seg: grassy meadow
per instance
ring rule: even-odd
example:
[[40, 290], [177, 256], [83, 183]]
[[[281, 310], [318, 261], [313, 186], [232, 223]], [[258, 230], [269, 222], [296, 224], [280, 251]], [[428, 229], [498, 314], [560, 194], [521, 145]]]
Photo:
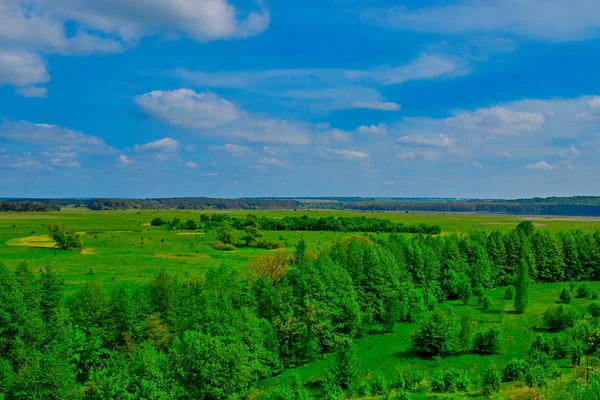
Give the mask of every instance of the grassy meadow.
[[[36, 270], [49, 263], [65, 280], [67, 295], [87, 282], [98, 282], [108, 290], [120, 286], [132, 289], [148, 281], [161, 267], [174, 274], [203, 275], [209, 268], [224, 265], [237, 269], [244, 268], [248, 259], [265, 251], [260, 249], [239, 247], [236, 251], [228, 252], [213, 250], [210, 245], [216, 241], [215, 232], [179, 232], [169, 231], [164, 227], [153, 227], [148, 224], [155, 217], [170, 219], [177, 217], [184, 221], [188, 219], [198, 220], [200, 215], [211, 211], [172, 210], [166, 211], [127, 210], [123, 211], [91, 211], [86, 209], [64, 208], [61, 212], [38, 213], [0, 213], [0, 260], [10, 268], [25, 260]], [[313, 217], [340, 216], [365, 216], [371, 218], [386, 218], [398, 223], [413, 224], [424, 223], [441, 225], [444, 234], [459, 233], [464, 234], [474, 230], [496, 230], [507, 231], [514, 228], [521, 220], [528, 217], [505, 215], [385, 213], [320, 210], [306, 210], [290, 211], [274, 210], [251, 212], [260, 216], [276, 217], [309, 215]], [[265, 232], [265, 238], [278, 241], [285, 247], [292, 248], [302, 235], [312, 251], [316, 251], [350, 234], [330, 232]], [[63, 223], [82, 235], [84, 246], [83, 252], [73, 251], [55, 251], [53, 241], [48, 238], [46, 223]], [[557, 231], [567, 229], [578, 229], [589, 231], [600, 229], [600, 218], [532, 217], [538, 229]], [[232, 215], [243, 216], [250, 212], [242, 210], [226, 211]]]

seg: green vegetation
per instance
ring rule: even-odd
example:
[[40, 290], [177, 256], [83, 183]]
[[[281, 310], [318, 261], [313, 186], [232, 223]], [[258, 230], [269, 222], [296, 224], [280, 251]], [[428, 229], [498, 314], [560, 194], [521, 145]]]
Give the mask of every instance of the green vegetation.
[[[545, 221], [544, 227], [528, 222], [483, 233], [484, 221], [502, 221], [491, 217], [421, 216], [422, 222], [409, 213], [386, 215], [402, 226], [439, 225], [444, 233], [437, 235], [373, 232], [267, 230], [259, 221], [293, 215], [275, 210], [263, 218], [232, 213], [235, 219], [209, 216], [186, 211], [95, 212], [65, 209], [59, 213], [1, 215], [0, 222], [0, 302], [0, 398], [264, 398], [269, 399], [366, 397], [479, 396], [583, 398], [599, 383], [596, 373], [589, 371], [589, 386], [583, 383], [588, 357], [591, 365], [597, 365], [600, 340], [597, 297], [600, 275], [600, 237], [591, 221]], [[84, 239], [87, 247], [60, 246], [78, 237]], [[327, 211], [310, 220], [330, 221], [337, 213]], [[279, 243], [280, 250], [264, 250], [259, 243]], [[570, 303], [563, 300], [566, 281], [569, 285]]]

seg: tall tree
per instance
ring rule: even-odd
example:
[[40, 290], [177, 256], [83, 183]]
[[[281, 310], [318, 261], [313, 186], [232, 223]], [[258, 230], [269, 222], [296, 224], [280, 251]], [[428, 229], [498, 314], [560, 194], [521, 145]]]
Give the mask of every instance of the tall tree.
[[517, 267], [514, 286], [515, 286], [515, 295], [514, 306], [516, 310], [520, 313], [524, 313], [528, 307], [529, 303], [529, 287], [530, 283], [529, 268], [527, 261], [523, 257], [520, 261]]
[[344, 339], [337, 347], [333, 361], [329, 368], [330, 375], [334, 383], [335, 383], [344, 390], [349, 389], [357, 378], [359, 362], [355, 352], [355, 346], [352, 340], [348, 339]]

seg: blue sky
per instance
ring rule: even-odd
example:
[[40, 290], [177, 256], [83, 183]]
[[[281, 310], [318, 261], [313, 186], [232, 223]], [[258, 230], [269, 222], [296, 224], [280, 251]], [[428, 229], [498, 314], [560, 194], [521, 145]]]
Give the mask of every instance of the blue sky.
[[560, 195], [599, 195], [600, 137], [600, 3], [596, 0], [451, 0], [424, 1], [348, 0], [177, 0], [104, 0], [1, 0], [0, 13], [0, 196], [28, 197], [319, 196], [495, 197], [502, 198]]

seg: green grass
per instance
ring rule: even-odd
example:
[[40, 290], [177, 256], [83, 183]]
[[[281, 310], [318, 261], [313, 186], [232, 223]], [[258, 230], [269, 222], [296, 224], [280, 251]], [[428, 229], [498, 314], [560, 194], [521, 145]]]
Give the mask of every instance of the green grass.
[[[161, 211], [91, 211], [84, 209], [66, 208], [59, 212], [43, 213], [0, 213], [0, 261], [14, 268], [20, 261], [27, 261], [35, 270], [50, 263], [65, 280], [67, 293], [71, 293], [87, 282], [95, 281], [102, 284], [109, 290], [118, 286], [133, 289], [146, 282], [162, 267], [174, 274], [203, 275], [209, 268], [223, 265], [239, 269], [244, 268], [249, 258], [261, 254], [265, 250], [241, 248], [233, 252], [216, 251], [211, 248], [211, 243], [215, 241], [214, 232], [197, 235], [181, 235], [176, 232], [169, 232], [163, 227], [152, 227], [147, 224], [155, 217], [166, 219], [177, 217], [184, 221], [189, 218], [198, 220], [200, 214], [207, 211], [181, 211], [177, 210]], [[276, 217], [310, 215], [314, 217], [337, 216], [362, 216], [387, 219], [408, 224], [424, 223], [441, 225], [445, 235], [454, 232], [467, 233], [473, 230], [491, 231], [495, 229], [504, 231], [512, 229], [523, 218], [506, 215], [381, 213], [325, 210], [305, 210], [293, 211], [271, 210], [251, 212], [260, 216]], [[13, 240], [46, 235], [47, 231], [44, 225], [51, 222], [65, 223], [73, 230], [84, 233], [85, 255], [72, 251], [55, 251], [49, 248], [9, 245]], [[302, 235], [308, 243], [310, 250], [316, 251], [350, 234], [327, 232], [265, 232], [265, 238], [279, 241], [291, 249]], [[561, 218], [535, 217], [537, 228], [555, 231], [566, 229], [578, 229], [592, 231], [600, 228], [600, 219], [588, 218], [565, 219]], [[228, 212], [232, 215], [245, 216], [249, 211], [236, 210]], [[87, 274], [91, 267], [95, 272], [94, 276]]]
[[[461, 315], [471, 313], [474, 325], [474, 333], [495, 326], [501, 330], [503, 337], [503, 350], [501, 354], [487, 355], [467, 354], [437, 358], [423, 357], [413, 351], [411, 344], [411, 333], [418, 324], [414, 323], [397, 324], [393, 333], [383, 334], [368, 334], [356, 340], [357, 356], [360, 361], [359, 380], [373, 380], [377, 373], [384, 375], [389, 383], [400, 370], [416, 369], [425, 373], [453, 368], [467, 370], [474, 376], [481, 376], [490, 363], [494, 363], [501, 368], [513, 358], [525, 357], [529, 350], [530, 344], [538, 333], [545, 335], [553, 335], [542, 328], [542, 314], [547, 308], [558, 304], [559, 294], [563, 288], [568, 287], [567, 283], [533, 285], [531, 289], [530, 306], [524, 314], [515, 314], [511, 300], [502, 301], [505, 288], [496, 288], [489, 292], [493, 307], [486, 311], [477, 306], [475, 297], [467, 307], [459, 301], [446, 302], [440, 308], [452, 311], [459, 321]], [[276, 377], [261, 382], [261, 392], [289, 381], [291, 375], [295, 374], [304, 382], [316, 382], [324, 377], [333, 354], [324, 354], [317, 360], [300, 367], [288, 371]], [[582, 314], [592, 301], [587, 299], [574, 299], [570, 306]], [[573, 370], [569, 360], [557, 360], [558, 365], [567, 373]], [[591, 289], [600, 290], [600, 282], [587, 283]], [[501, 313], [502, 303], [506, 312]], [[414, 398], [419, 398], [419, 394], [415, 394]], [[504, 385], [508, 390], [510, 385]]]

